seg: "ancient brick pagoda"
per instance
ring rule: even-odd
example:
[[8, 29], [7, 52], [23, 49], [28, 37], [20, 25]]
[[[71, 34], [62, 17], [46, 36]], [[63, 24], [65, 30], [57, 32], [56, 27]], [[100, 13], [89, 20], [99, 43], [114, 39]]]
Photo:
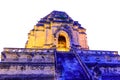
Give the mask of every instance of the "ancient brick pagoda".
[[89, 50], [89, 45], [88, 47], [87, 40], [86, 29], [81, 26], [82, 25], [77, 22], [79, 21], [75, 21], [64, 12], [58, 11], [54, 11], [42, 18], [40, 20], [29, 33], [28, 35], [28, 39], [25, 45], [25, 48], [4, 48], [4, 50], [0, 53], [2, 54], [1, 59], [2, 57], [0, 64], [0, 80], [100, 80], [98, 79], [107, 80], [120, 80], [120, 56], [117, 51], [94, 50]]

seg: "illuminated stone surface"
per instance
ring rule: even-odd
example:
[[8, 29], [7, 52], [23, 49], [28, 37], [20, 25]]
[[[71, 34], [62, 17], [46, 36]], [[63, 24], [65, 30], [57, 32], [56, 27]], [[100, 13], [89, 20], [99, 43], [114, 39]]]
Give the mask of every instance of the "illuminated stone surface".
[[28, 35], [28, 40], [25, 46], [27, 48], [38, 48], [42, 49], [46, 48], [47, 49], [51, 48], [56, 47], [58, 51], [69, 51], [73, 45], [80, 49], [87, 49], [87, 50], [89, 49], [87, 43], [86, 34], [85, 31], [87, 30], [82, 27], [81, 26], [77, 21], [73, 21], [71, 17], [70, 17], [64, 12], [54, 11], [50, 13], [50, 14], [43, 18], [39, 21], [38, 22], [34, 27], [34, 29], [32, 29]]
[[87, 42], [86, 29], [81, 26], [77, 21], [75, 21], [64, 12], [58, 11], [54, 11], [49, 14], [40, 20], [29, 33], [28, 35], [28, 39], [25, 45], [25, 48], [4, 48], [4, 51], [2, 52], [0, 66], [0, 80], [102, 80], [120, 80], [120, 56], [117, 51], [94, 50], [89, 50], [89, 48]]

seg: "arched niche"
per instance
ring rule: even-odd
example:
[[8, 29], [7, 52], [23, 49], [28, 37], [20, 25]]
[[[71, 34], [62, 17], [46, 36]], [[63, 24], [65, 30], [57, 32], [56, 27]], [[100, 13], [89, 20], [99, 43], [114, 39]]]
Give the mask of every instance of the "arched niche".
[[69, 51], [70, 49], [70, 39], [67, 33], [68, 32], [66, 32], [62, 30], [60, 30], [56, 35], [56, 43], [57, 51]]

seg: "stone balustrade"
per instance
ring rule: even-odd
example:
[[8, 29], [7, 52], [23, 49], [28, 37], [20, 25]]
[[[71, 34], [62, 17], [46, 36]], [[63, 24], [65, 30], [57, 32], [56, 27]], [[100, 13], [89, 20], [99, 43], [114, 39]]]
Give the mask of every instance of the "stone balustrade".
[[31, 48], [4, 48], [3, 52], [21, 52], [19, 53], [26, 52], [39, 52], [43, 53], [41, 52], [45, 53], [50, 52], [48, 53], [53, 53], [54, 51], [54, 49], [43, 49]]
[[91, 54], [89, 55], [94, 54], [99, 55], [103, 54], [114, 55], [118, 55], [118, 51], [106, 51], [102, 50], [104, 51], [100, 50], [82, 50], [76, 49], [77, 54], [78, 53], [87, 54]]
[[120, 63], [120, 56], [117, 51], [109, 51], [95, 50], [76, 50], [76, 51], [82, 59], [83, 61], [87, 62], [91, 62], [96, 63], [94, 62], [107, 63]]
[[4, 51], [2, 53], [2, 61], [7, 62], [54, 62], [54, 49], [43, 49], [45, 50], [41, 49], [36, 49], [22, 48], [4, 48]]

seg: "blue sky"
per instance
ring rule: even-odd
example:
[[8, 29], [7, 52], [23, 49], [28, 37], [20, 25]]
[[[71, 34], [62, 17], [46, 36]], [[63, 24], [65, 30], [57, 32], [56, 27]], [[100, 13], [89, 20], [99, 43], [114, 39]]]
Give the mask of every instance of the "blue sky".
[[41, 18], [45, 16], [54, 10], [63, 11], [64, 11], [74, 20], [79, 21], [79, 22], [83, 27], [87, 29], [86, 34], [87, 32], [88, 44], [91, 50], [113, 50], [120, 51], [120, 35], [119, 37], [120, 31], [120, 4], [119, 6], [120, 2], [119, 0], [0, 0], [0, 52], [2, 51], [4, 47], [10, 47], [14, 48], [16, 47], [20, 48], [24, 48], [28, 37], [27, 35], [29, 32], [40, 19]]

